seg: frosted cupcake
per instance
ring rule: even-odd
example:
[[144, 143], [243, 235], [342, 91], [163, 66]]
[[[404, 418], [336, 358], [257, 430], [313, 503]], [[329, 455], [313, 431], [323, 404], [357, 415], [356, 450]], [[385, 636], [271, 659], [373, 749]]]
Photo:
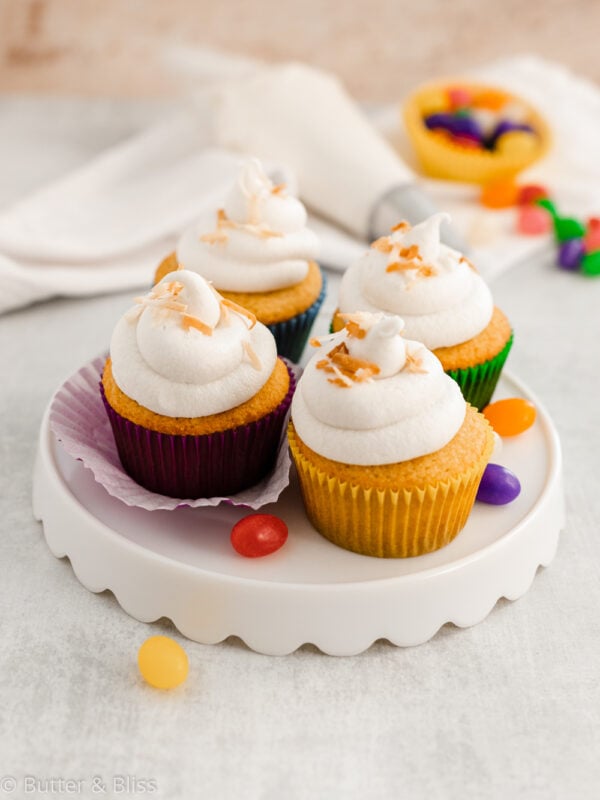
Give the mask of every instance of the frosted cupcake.
[[278, 358], [272, 334], [246, 311], [218, 295], [201, 276], [182, 269], [167, 276], [122, 317], [115, 327], [100, 387], [122, 464], [127, 473], [143, 486], [158, 493], [183, 498], [229, 496], [260, 481], [273, 467], [294, 384], [286, 365]]
[[175, 252], [162, 262], [156, 273], [156, 281], [180, 266], [196, 272], [210, 281], [223, 296], [250, 310], [274, 334], [279, 354], [295, 361], [299, 360], [316, 316], [325, 296], [325, 286], [322, 274], [315, 260], [318, 249], [317, 236], [306, 227], [307, 215], [304, 206], [298, 199], [287, 192], [284, 185], [273, 185], [255, 158], [244, 164], [223, 208], [207, 215], [185, 231]]
[[344, 323], [344, 314], [363, 311], [397, 314], [403, 318], [407, 337], [421, 342], [439, 358], [445, 370], [460, 386], [466, 400], [480, 410], [489, 403], [512, 344], [513, 335], [508, 319], [494, 304], [490, 289], [466, 257], [440, 242], [440, 224], [450, 217], [446, 214], [437, 214], [412, 228], [408, 223], [401, 223], [393, 229], [391, 235], [376, 240], [366, 254], [348, 269], [341, 282], [338, 311], [342, 313], [334, 318], [333, 329], [339, 329]]
[[421, 344], [402, 338], [403, 321], [398, 317], [364, 313], [353, 315], [344, 329], [334, 336], [307, 365], [294, 396], [288, 435], [307, 514], [317, 530], [337, 545], [361, 554], [382, 557], [404, 557], [424, 554], [448, 544], [465, 525], [494, 442], [492, 430], [482, 414], [466, 403], [457, 384], [445, 374], [438, 359]]

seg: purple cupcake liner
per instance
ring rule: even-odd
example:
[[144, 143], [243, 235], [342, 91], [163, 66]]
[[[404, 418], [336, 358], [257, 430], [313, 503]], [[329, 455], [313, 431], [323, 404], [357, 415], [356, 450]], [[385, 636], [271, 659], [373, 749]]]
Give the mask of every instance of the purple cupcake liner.
[[212, 497], [233, 495], [257, 483], [274, 468], [283, 427], [296, 384], [293, 373], [286, 364], [290, 378], [290, 385], [286, 396], [276, 409], [257, 421], [221, 432], [196, 436], [170, 435], [150, 430], [123, 417], [110, 406], [100, 382], [101, 395], [114, 436], [120, 460], [125, 471], [139, 484], [150, 491], [171, 497], [182, 498]]
[[267, 326], [276, 340], [278, 354], [296, 363], [300, 361], [303, 352], [315, 319], [325, 298], [327, 287], [325, 276], [322, 272], [322, 289], [316, 301], [305, 311], [287, 320]]

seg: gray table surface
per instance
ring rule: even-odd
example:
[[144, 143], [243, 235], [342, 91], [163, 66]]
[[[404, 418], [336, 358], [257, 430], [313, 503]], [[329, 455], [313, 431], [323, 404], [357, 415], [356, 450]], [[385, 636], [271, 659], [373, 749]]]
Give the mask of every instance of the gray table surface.
[[[600, 582], [598, 416], [600, 341], [600, 282], [562, 273], [550, 264], [532, 263], [504, 275], [494, 285], [495, 298], [511, 319], [517, 334], [509, 365], [543, 400], [559, 430], [564, 450], [568, 521], [554, 563], [539, 571], [531, 591], [516, 603], [501, 601], [485, 621], [466, 631], [447, 625], [426, 645], [402, 650], [380, 641], [360, 656], [334, 659], [307, 645], [288, 657], [273, 658], [254, 654], [235, 638], [210, 647], [185, 641], [166, 620], [149, 626], [127, 617], [110, 594], [92, 595], [77, 582], [67, 561], [51, 557], [31, 510], [31, 476], [40, 419], [52, 392], [64, 378], [106, 347], [114, 322], [129, 303], [129, 294], [49, 302], [0, 318], [0, 521], [2, 640], [0, 651], [0, 774], [15, 776], [16, 790], [0, 779], [0, 796], [97, 797], [92, 778], [99, 775], [109, 787], [105, 796], [119, 796], [112, 777], [131, 776], [124, 796], [136, 796], [133, 779], [152, 779], [150, 797], [177, 798], [294, 800], [298, 798], [411, 798], [433, 800], [452, 798], [595, 798], [600, 796]], [[165, 112], [159, 104], [7, 98], [0, 101], [0, 202], [6, 202], [75, 165]], [[183, 642], [192, 666], [187, 684], [170, 693], [153, 692], [136, 673], [136, 649], [147, 636], [163, 632]], [[73, 793], [56, 783], [26, 794], [25, 776], [82, 780]]]

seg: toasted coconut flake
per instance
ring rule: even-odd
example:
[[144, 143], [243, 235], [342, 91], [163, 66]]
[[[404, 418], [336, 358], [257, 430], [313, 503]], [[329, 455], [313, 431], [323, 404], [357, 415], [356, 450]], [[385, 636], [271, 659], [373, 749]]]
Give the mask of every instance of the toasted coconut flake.
[[352, 380], [341, 371], [334, 363], [330, 366], [332, 367], [331, 372], [337, 377], [328, 379], [329, 382], [338, 385], [342, 386], [344, 388], [348, 388], [352, 386]]
[[247, 357], [251, 364], [256, 370], [260, 370], [262, 366], [261, 362], [258, 356], [248, 341], [243, 341], [243, 348]]
[[279, 183], [281, 184], [274, 185], [271, 190], [271, 193], [275, 195], [279, 195], [286, 191], [286, 184], [284, 183]]
[[394, 247], [394, 245], [391, 241], [389, 236], [383, 236], [373, 242], [370, 247], [382, 253], [387, 254], [391, 253]]
[[193, 328], [208, 336], [212, 336], [213, 330], [210, 326], [203, 322], [195, 316], [189, 314], [183, 313], [181, 317], [182, 326], [186, 331]]
[[163, 302], [161, 302], [159, 306], [161, 310], [169, 310], [183, 313], [187, 309], [187, 305], [181, 302], [174, 300], [166, 300]]
[[365, 338], [367, 331], [360, 327], [357, 323], [353, 321], [349, 321], [345, 326], [349, 336], [359, 339]]
[[403, 272], [411, 270], [415, 270], [419, 268], [419, 265], [414, 262], [401, 262], [397, 261], [389, 264], [386, 268], [386, 273], [399, 272]]
[[407, 353], [404, 369], [412, 373], [427, 374], [428, 370], [423, 368], [423, 359], [419, 355], [414, 353], [412, 354]]
[[359, 368], [354, 374], [354, 380], [359, 383], [367, 383], [372, 382], [373, 377], [377, 374], [371, 370], [366, 368]]
[[344, 379], [340, 378], [331, 378], [327, 380], [329, 381], [328, 382], [341, 388], [350, 388], [351, 384], [345, 381]]
[[346, 353], [338, 352], [332, 358], [333, 363], [335, 364], [346, 373], [355, 373], [361, 369], [365, 369], [370, 370], [374, 374], [378, 374], [380, 370], [376, 364], [363, 359], [358, 358]]
[[246, 317], [250, 322], [250, 330], [256, 325], [257, 319], [255, 315], [247, 309], [231, 300], [226, 298], [221, 298], [221, 304], [226, 307], [232, 310], [242, 316]]
[[466, 263], [470, 269], [476, 273], [478, 273], [478, 270], [475, 266], [468, 258], [463, 255], [459, 260], [459, 263]]
[[409, 260], [422, 260], [419, 249], [418, 245], [414, 244], [409, 247], [400, 249], [399, 252], [400, 257]]
[[221, 230], [214, 231], [200, 235], [200, 241], [210, 244], [220, 244], [228, 241], [228, 236], [226, 232]]
[[321, 347], [322, 345], [321, 341], [317, 338], [316, 337], [312, 337], [309, 341], [309, 345], [313, 347]]
[[402, 220], [395, 225], [391, 228], [391, 232], [394, 233], [394, 232], [406, 230], [411, 228], [411, 226], [406, 220]]

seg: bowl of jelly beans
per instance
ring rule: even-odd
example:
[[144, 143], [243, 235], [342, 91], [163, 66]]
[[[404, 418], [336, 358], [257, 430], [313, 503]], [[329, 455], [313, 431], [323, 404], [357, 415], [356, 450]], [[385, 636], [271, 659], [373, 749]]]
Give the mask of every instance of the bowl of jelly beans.
[[528, 102], [500, 88], [463, 81], [430, 84], [419, 88], [408, 99], [404, 107], [404, 118], [408, 134], [425, 174], [439, 178], [483, 184], [498, 178], [514, 176], [547, 153], [551, 142], [550, 130], [544, 119]]

